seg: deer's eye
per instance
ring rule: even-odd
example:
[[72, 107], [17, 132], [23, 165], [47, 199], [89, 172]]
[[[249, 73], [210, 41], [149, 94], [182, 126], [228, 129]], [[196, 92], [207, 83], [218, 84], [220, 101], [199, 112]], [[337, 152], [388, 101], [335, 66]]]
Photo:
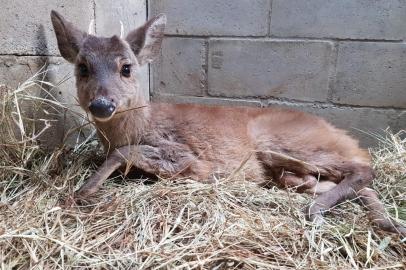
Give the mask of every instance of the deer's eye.
[[79, 76], [82, 77], [88, 77], [89, 75], [89, 71], [86, 65], [84, 64], [79, 64], [78, 66]]
[[127, 64], [126, 64], [122, 66], [121, 71], [121, 75], [128, 78], [129, 77], [131, 76], [131, 65]]

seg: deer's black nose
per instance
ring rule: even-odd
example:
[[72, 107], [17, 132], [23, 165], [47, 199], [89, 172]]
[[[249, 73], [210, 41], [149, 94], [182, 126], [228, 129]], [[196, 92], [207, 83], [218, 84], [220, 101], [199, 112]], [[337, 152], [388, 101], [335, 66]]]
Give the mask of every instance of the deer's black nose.
[[111, 116], [114, 112], [116, 108], [114, 104], [112, 102], [105, 98], [99, 98], [92, 101], [89, 107], [90, 113], [91, 111], [92, 115], [98, 118], [107, 118]]

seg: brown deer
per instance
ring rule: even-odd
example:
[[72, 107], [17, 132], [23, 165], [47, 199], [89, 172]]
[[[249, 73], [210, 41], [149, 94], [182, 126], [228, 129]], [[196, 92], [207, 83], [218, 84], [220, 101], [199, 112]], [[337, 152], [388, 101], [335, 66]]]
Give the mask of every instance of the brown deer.
[[281, 186], [295, 188], [299, 191], [318, 195], [305, 212], [310, 221], [322, 221], [322, 215], [332, 207], [345, 200], [359, 198], [369, 211], [370, 220], [383, 230], [406, 234], [406, 228], [386, 216], [383, 205], [373, 190], [367, 187], [375, 177], [368, 153], [359, 147], [357, 141], [319, 117], [296, 111], [277, 108], [253, 108], [154, 103], [150, 103], [143, 99], [140, 89], [137, 72], [141, 66], [151, 62], [158, 56], [163, 38], [166, 19], [162, 14], [151, 19], [138, 29], [132, 31], [124, 38], [114, 36], [110, 38], [98, 37], [79, 30], [56, 12], [52, 10], [51, 17], [61, 55], [68, 61], [74, 64], [79, 104], [94, 120], [98, 133], [108, 157], [98, 170], [79, 190], [75, 196], [83, 198], [95, 193], [103, 182], [116, 170], [125, 167], [125, 171], [132, 167], [163, 178], [187, 177], [199, 181], [209, 181], [215, 175], [227, 175], [239, 168], [244, 160], [245, 164], [242, 172], [247, 180], [259, 182], [272, 180]]

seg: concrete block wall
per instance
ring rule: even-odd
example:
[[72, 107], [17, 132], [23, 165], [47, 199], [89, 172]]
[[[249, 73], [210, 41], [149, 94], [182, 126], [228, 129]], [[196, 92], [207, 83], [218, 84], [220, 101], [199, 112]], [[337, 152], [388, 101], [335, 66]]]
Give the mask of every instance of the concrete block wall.
[[[257, 106], [287, 106], [321, 115], [340, 127], [348, 129], [366, 145], [372, 145], [377, 142], [363, 132], [377, 132], [390, 126], [394, 131], [406, 128], [406, 13], [406, 0], [204, 0], [47, 0], [31, 1], [15, 0], [2, 2], [3, 15], [0, 19], [0, 82], [13, 88], [32, 75], [45, 64], [52, 69], [46, 78], [56, 84], [68, 77], [67, 81], [50, 90], [59, 99], [76, 111], [81, 112], [77, 105], [72, 66], [59, 56], [49, 14], [51, 9], [57, 10], [85, 31], [91, 19], [95, 19], [96, 33], [108, 36], [119, 33], [121, 19], [126, 32], [144, 22], [146, 17], [163, 12], [168, 15], [168, 25], [160, 59], [152, 66], [150, 75], [146, 66], [140, 73], [146, 96], [150, 93], [153, 100], [163, 100], [173, 102], [184, 102]], [[81, 123], [81, 118], [67, 118], [61, 113], [47, 141], [53, 145], [61, 139], [68, 129]]]
[[221, 0], [149, 0], [149, 16], [165, 12], [169, 18], [161, 58], [152, 67], [151, 89], [152, 99], [174, 102], [199, 102], [203, 103], [257, 106], [287, 106], [314, 113], [326, 118], [341, 128], [346, 128], [366, 146], [375, 145], [377, 141], [363, 132], [379, 132], [388, 127], [395, 131], [406, 128], [406, 27], [406, 0]]
[[[13, 89], [33, 75], [44, 66], [50, 70], [44, 78], [59, 86], [49, 90], [53, 96], [62, 102], [72, 110], [83, 114], [76, 100], [76, 92], [73, 74], [73, 66], [60, 57], [49, 14], [52, 9], [59, 11], [63, 16], [85, 31], [87, 31], [90, 21], [94, 18], [96, 34], [107, 36], [120, 33], [120, 20], [124, 23], [125, 33], [144, 23], [147, 16], [146, 0], [139, 0], [135, 1], [127, 0], [114, 1], [110, 0], [40, 0], [34, 1], [14, 0], [12, 1], [2, 1], [2, 15], [0, 19], [0, 85], [6, 85]], [[56, 121], [52, 122], [53, 126], [42, 138], [48, 148], [57, 146], [62, 140], [67, 131], [74, 127], [80, 126], [84, 122], [81, 117], [75, 117], [71, 114], [67, 117], [67, 110], [62, 110], [52, 117]], [[146, 96], [149, 96], [149, 70], [146, 66], [140, 73]], [[41, 91], [37, 91], [39, 95], [46, 95]], [[70, 140], [74, 140], [78, 137], [73, 136]]]

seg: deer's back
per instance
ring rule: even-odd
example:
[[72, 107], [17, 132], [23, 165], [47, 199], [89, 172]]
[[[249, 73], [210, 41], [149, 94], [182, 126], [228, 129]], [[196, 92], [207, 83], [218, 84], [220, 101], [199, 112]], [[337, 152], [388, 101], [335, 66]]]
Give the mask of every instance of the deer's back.
[[269, 145], [270, 150], [282, 152], [309, 162], [313, 162], [322, 166], [325, 159], [337, 158], [337, 162], [341, 160], [355, 161], [365, 163], [369, 163], [368, 153], [358, 147], [358, 142], [349, 136], [344, 131], [334, 127], [321, 118], [302, 112], [279, 108], [260, 108], [212, 106], [185, 104], [157, 104], [152, 104], [153, 122], [170, 131], [174, 139], [188, 145], [200, 158], [213, 163], [214, 169], [218, 167], [235, 169], [249, 153], [254, 153], [247, 165], [253, 178], [263, 176], [263, 169], [261, 163], [254, 157], [259, 145]]

